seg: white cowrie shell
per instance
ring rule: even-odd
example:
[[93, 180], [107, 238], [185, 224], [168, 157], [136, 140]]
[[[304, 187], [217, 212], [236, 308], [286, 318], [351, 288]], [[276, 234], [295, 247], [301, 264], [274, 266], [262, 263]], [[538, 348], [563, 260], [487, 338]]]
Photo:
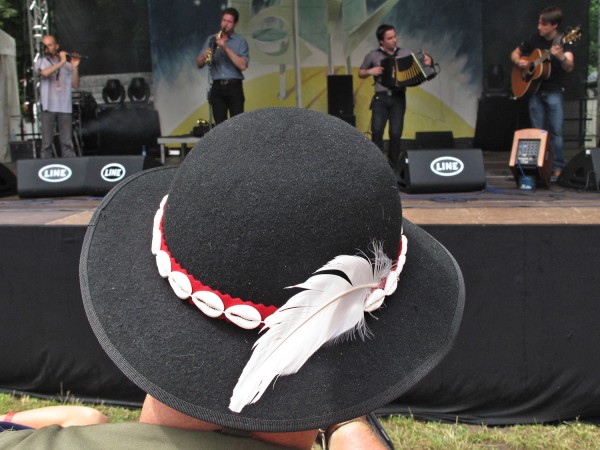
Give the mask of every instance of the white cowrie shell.
[[167, 278], [171, 272], [171, 261], [169, 256], [165, 251], [159, 250], [156, 255], [156, 261], [159, 273], [162, 278]]
[[364, 310], [367, 312], [371, 312], [378, 309], [382, 304], [385, 298], [385, 294], [383, 289], [378, 288], [371, 292], [367, 298], [365, 302]]
[[157, 255], [160, 250], [162, 236], [160, 231], [158, 228], [154, 228], [152, 237], [151, 250], [153, 255]]
[[397, 287], [398, 279], [399, 274], [396, 272], [390, 272], [387, 277], [386, 280], [384, 288], [384, 293], [386, 296], [390, 295], [394, 293]]
[[235, 305], [225, 310], [225, 315], [231, 322], [240, 327], [246, 329], [253, 329], [259, 326], [261, 322], [261, 317], [259, 312], [253, 307], [249, 305]]
[[153, 225], [155, 229], [159, 228], [163, 215], [163, 211], [162, 209], [158, 209], [155, 214], [154, 219]]
[[406, 257], [403, 253], [399, 258], [398, 260], [396, 272], [400, 273], [406, 261]]
[[219, 296], [212, 292], [208, 291], [196, 291], [191, 296], [192, 301], [206, 316], [213, 318], [217, 318], [222, 314], [224, 310], [224, 306], [223, 302]]
[[192, 293], [192, 286], [190, 281], [188, 277], [184, 274], [180, 272], [176, 271], [172, 271], [168, 277], [169, 282], [173, 290], [177, 296], [181, 299], [185, 299], [189, 298]]

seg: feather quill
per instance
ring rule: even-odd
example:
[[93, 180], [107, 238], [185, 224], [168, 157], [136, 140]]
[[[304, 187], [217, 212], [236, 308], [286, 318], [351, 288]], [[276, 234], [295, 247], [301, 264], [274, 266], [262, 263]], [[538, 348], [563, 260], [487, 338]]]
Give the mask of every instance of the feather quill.
[[[257, 340], [253, 347], [253, 354], [244, 369], [234, 389], [230, 402], [229, 409], [239, 413], [247, 405], [257, 401], [275, 378], [296, 373], [311, 356], [324, 344], [357, 332], [363, 340], [367, 332], [364, 319], [365, 303], [370, 293], [375, 289], [381, 288], [392, 268], [392, 261], [384, 254], [380, 245], [373, 245], [374, 262], [359, 256], [341, 255], [334, 258], [303, 283], [291, 287], [305, 289], [293, 296], [278, 310], [265, 320], [264, 334]], [[347, 278], [334, 273], [343, 272]]]

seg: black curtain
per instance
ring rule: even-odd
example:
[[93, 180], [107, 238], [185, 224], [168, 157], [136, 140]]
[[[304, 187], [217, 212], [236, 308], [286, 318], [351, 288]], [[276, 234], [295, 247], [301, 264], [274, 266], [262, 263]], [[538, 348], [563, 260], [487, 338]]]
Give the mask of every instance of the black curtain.
[[76, 52], [89, 57], [81, 62], [80, 71], [82, 75], [95, 75], [152, 71], [147, 0], [49, 0], [48, 5], [51, 15], [51, 30], [57, 37], [62, 49], [72, 52]]

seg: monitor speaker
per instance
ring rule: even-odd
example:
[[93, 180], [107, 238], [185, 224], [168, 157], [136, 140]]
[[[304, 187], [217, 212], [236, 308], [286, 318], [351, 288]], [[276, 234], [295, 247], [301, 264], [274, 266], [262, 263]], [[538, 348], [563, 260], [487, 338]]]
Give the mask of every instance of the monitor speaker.
[[536, 184], [542, 183], [549, 187], [552, 165], [552, 154], [547, 130], [537, 129], [528, 128], [528, 129], [517, 130], [514, 135], [509, 165], [518, 187], [522, 177], [534, 177]]
[[9, 168], [4, 165], [0, 163], [0, 197], [7, 196], [15, 195], [17, 192], [17, 179], [13, 172]]
[[327, 79], [328, 113], [337, 117], [339, 117], [351, 123], [352, 122], [346, 118], [355, 116], [354, 115], [353, 82], [352, 75], [328, 75]]
[[557, 181], [560, 186], [580, 190], [600, 191], [600, 148], [592, 148], [586, 149], [576, 154], [567, 164], [563, 169]]
[[98, 156], [90, 157], [19, 160], [17, 164], [18, 181], [17, 188], [19, 197], [57, 197], [79, 195], [87, 195], [100, 196], [105, 194], [123, 179], [135, 173], [161, 164], [149, 157], [129, 155], [131, 156]]
[[457, 192], [480, 190], [485, 188], [485, 174], [482, 151], [478, 149], [426, 149], [424, 150], [407, 150], [401, 156], [398, 163], [398, 183], [401, 190], [411, 193]]

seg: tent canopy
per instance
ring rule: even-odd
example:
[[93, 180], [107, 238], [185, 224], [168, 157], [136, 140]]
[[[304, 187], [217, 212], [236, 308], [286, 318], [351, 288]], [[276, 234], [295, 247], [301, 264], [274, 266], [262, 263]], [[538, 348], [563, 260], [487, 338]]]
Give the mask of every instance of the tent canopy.
[[0, 30], [0, 161], [10, 161], [9, 145], [10, 139], [14, 132], [11, 128], [11, 123], [15, 123], [12, 119], [20, 117], [17, 70], [16, 67], [16, 40], [2, 30]]

